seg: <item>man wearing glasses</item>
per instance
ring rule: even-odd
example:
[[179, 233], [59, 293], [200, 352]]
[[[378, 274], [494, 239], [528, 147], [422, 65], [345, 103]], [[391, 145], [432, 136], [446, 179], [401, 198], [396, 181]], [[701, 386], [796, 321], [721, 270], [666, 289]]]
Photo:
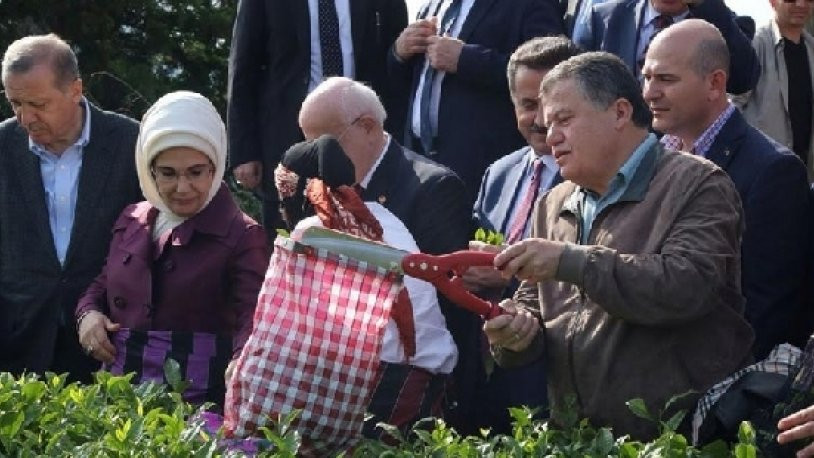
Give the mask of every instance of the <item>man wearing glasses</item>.
[[2, 63], [2, 83], [15, 117], [2, 122], [0, 129], [0, 371], [18, 374], [22, 372], [68, 372], [71, 380], [89, 381], [91, 370], [98, 366], [85, 353], [78, 343], [73, 316], [78, 297], [99, 272], [106, 257], [113, 223], [125, 205], [142, 200], [133, 158], [138, 126], [132, 119], [97, 109], [82, 94], [82, 83], [75, 54], [65, 42], [55, 35], [25, 37], [12, 43], [5, 52]]
[[775, 15], [773, 19], [758, 29], [753, 43], [762, 69], [762, 73], [757, 85], [741, 105], [745, 118], [753, 125], [797, 154], [806, 165], [810, 179], [814, 178], [814, 139], [812, 97], [814, 85], [814, 73], [811, 68], [814, 63], [814, 37], [804, 28], [812, 13], [814, 0], [770, 0]]

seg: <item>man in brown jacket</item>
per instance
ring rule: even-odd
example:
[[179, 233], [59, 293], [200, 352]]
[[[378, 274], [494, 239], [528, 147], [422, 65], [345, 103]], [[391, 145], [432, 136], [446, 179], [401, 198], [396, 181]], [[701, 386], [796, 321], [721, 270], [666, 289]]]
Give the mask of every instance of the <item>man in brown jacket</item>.
[[[650, 114], [640, 92], [640, 86], [621, 60], [607, 53], [590, 53], [571, 58], [552, 69], [542, 82], [539, 121], [548, 128], [548, 142], [566, 180], [538, 201], [532, 237], [506, 248], [494, 261], [497, 268], [524, 281], [514, 298], [501, 304], [511, 313], [486, 322], [485, 329], [498, 364], [519, 364], [545, 351], [553, 418], [559, 419], [564, 400], [573, 394], [579, 413], [597, 425], [613, 427], [616, 433], [647, 439], [657, 433], [657, 425], [632, 415], [625, 402], [642, 397], [653, 412], [661, 409], [672, 396], [693, 390], [700, 393], [749, 361], [753, 332], [743, 317], [743, 299], [741, 295], [739, 247], [743, 224], [741, 205], [736, 189], [723, 171], [707, 160], [665, 149], [648, 130]], [[698, 396], [688, 396], [672, 410], [691, 407]]]

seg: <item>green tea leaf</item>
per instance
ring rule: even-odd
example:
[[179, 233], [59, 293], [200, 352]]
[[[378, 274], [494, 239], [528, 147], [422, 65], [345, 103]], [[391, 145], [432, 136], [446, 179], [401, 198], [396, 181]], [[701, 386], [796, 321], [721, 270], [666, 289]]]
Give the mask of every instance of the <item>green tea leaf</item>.
[[475, 240], [481, 242], [486, 242], [486, 232], [483, 228], [479, 228], [475, 231], [474, 238]]
[[648, 410], [643, 399], [639, 398], [636, 398], [626, 402], [626, 404], [633, 414], [643, 419], [652, 420], [654, 419]]

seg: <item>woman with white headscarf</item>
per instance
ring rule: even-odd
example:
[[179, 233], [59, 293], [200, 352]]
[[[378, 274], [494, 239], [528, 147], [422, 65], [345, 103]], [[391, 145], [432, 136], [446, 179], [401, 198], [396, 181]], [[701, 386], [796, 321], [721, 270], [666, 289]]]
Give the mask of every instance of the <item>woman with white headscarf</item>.
[[226, 137], [224, 125], [214, 106], [204, 97], [194, 92], [180, 91], [164, 95], [144, 114], [134, 155], [142, 192], [147, 200], [127, 207], [116, 222], [105, 268], [80, 299], [75, 313], [80, 342], [89, 354], [105, 364], [104, 368], [114, 373], [136, 372], [136, 380], [163, 380], [163, 365], [167, 358], [175, 359], [189, 385], [184, 397], [194, 402], [211, 401], [222, 404], [224, 371], [230, 360], [238, 355], [251, 330], [253, 314], [269, 255], [265, 233], [257, 223], [240, 211], [222, 180], [226, 161]]

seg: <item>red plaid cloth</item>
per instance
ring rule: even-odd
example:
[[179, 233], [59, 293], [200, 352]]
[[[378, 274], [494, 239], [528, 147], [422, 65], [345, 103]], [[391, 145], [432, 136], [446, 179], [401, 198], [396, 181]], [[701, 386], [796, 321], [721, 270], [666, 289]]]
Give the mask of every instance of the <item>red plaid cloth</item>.
[[307, 255], [292, 252], [292, 241], [278, 237], [254, 316], [254, 329], [236, 362], [235, 370], [227, 388], [224, 413], [227, 436], [245, 437], [255, 434], [260, 427], [295, 409], [303, 409], [295, 425], [304, 437], [302, 455], [325, 456], [353, 446], [360, 437], [365, 413], [377, 374], [382, 338], [392, 304], [402, 286], [397, 276], [382, 269], [374, 269], [354, 260], [342, 259], [321, 249]]

